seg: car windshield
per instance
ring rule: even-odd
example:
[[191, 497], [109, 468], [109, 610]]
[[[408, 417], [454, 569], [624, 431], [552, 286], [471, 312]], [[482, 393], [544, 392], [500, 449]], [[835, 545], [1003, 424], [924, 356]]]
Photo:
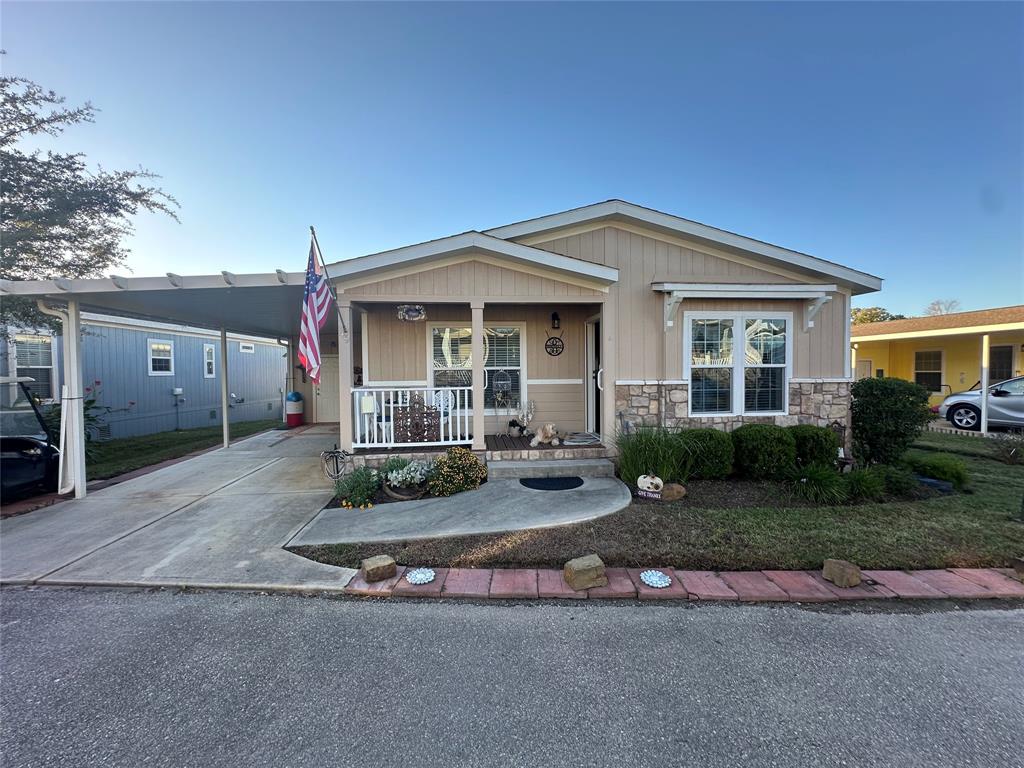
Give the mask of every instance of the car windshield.
[[29, 436], [46, 439], [46, 430], [23, 389], [17, 385], [6, 385], [0, 385], [0, 435], [7, 437], [12, 436]]

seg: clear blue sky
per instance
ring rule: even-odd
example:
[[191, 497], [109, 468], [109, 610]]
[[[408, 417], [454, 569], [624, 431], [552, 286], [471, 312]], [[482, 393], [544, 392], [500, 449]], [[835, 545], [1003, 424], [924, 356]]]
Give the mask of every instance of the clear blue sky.
[[858, 301], [916, 314], [933, 298], [958, 298], [966, 309], [1024, 302], [1024, 5], [1018, 3], [558, 4], [66, 4], [5, 2], [1, 30], [5, 72], [29, 77], [77, 102], [89, 99], [102, 110], [95, 124], [71, 129], [57, 142], [111, 168], [148, 166], [181, 202], [181, 225], [153, 216], [140, 216], [130, 264], [136, 275], [304, 268], [308, 224], [316, 224], [327, 260], [358, 255], [618, 197], [850, 265], [886, 278], [884, 291]]

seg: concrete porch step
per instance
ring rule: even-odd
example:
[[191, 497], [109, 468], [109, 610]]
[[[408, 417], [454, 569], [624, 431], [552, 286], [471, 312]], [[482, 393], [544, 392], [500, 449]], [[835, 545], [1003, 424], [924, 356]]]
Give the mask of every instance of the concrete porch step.
[[552, 477], [614, 477], [614, 464], [608, 459], [593, 458], [593, 459], [545, 460], [535, 460], [517, 461], [511, 460], [491, 461], [487, 463], [489, 479], [506, 479]]

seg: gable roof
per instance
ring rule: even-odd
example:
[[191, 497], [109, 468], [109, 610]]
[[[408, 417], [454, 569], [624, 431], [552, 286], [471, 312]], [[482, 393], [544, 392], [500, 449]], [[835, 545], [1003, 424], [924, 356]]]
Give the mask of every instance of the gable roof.
[[331, 278], [342, 280], [390, 268], [420, 264], [427, 266], [432, 262], [445, 258], [471, 252], [481, 252], [501, 257], [506, 260], [530, 267], [538, 267], [605, 285], [618, 281], [618, 269], [546, 251], [499, 238], [476, 231], [468, 231], [460, 234], [370, 255], [339, 261], [326, 266]]
[[967, 331], [972, 328], [1011, 324], [1024, 324], [1024, 304], [1005, 307], [904, 319], [873, 323], [856, 324], [851, 327], [851, 336], [855, 338], [868, 336], [872, 337], [893, 334], [908, 334], [947, 330], [962, 330]]
[[614, 199], [603, 202], [486, 230], [485, 234], [504, 239], [524, 238], [553, 232], [559, 229], [593, 223], [622, 221], [641, 224], [654, 230], [681, 236], [721, 248], [754, 255], [770, 264], [800, 268], [825, 277], [831, 278], [851, 288], [855, 294], [880, 290], [883, 280], [876, 276], [816, 257], [624, 201]]

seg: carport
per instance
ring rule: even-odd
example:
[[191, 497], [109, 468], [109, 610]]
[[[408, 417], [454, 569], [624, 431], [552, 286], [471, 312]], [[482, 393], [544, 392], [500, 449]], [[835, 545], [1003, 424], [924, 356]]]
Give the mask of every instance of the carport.
[[[64, 363], [61, 451], [60, 491], [65, 494], [73, 490], [76, 499], [86, 496], [85, 445], [81, 348], [81, 312], [89, 311], [219, 330], [221, 335], [221, 416], [224, 449], [230, 446], [230, 429], [227, 417], [230, 390], [227, 351], [227, 332], [276, 338], [289, 354], [289, 389], [291, 385], [292, 347], [298, 336], [305, 273], [277, 271], [269, 273], [184, 276], [169, 272], [165, 277], [124, 277], [115, 275], [97, 279], [58, 279], [42, 281], [0, 281], [0, 294], [35, 298], [41, 311], [61, 320]], [[338, 336], [339, 360], [346, 347], [351, 360], [351, 307], [343, 306], [331, 314], [322, 335], [338, 334], [340, 318], [342, 331]]]

